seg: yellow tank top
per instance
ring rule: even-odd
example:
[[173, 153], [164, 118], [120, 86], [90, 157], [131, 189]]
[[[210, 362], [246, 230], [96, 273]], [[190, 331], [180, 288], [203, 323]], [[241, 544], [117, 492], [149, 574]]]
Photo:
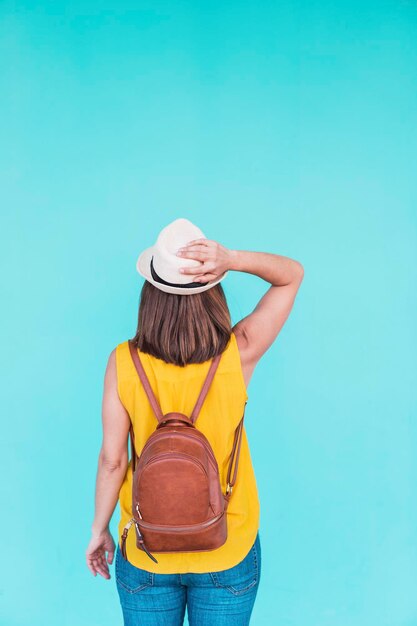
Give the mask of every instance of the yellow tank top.
[[[238, 563], [246, 556], [255, 540], [259, 525], [260, 509], [256, 480], [252, 464], [244, 421], [237, 475], [227, 510], [227, 522], [228, 534], [226, 542], [218, 548], [210, 551], [200, 552], [155, 553], [158, 563], [151, 560], [145, 552], [137, 548], [134, 527], [129, 531], [126, 544], [128, 560], [137, 567], [156, 573], [203, 573], [230, 568]], [[240, 355], [235, 334], [232, 332], [230, 339], [222, 355], [213, 380], [197, 419], [195, 425], [209, 440], [218, 463], [222, 490], [225, 494], [228, 463], [233, 444], [234, 432], [242, 416], [248, 396], [241, 367]], [[210, 366], [210, 360], [200, 363], [192, 363], [182, 367], [139, 351], [140, 358], [153, 390], [163, 412], [178, 411], [190, 415]], [[131, 358], [127, 341], [116, 346], [117, 381], [119, 396], [132, 421], [137, 454], [140, 455], [146, 441], [158, 424]], [[118, 526], [118, 541], [120, 546], [123, 529], [132, 516], [132, 469], [130, 460], [119, 494], [120, 518]]]

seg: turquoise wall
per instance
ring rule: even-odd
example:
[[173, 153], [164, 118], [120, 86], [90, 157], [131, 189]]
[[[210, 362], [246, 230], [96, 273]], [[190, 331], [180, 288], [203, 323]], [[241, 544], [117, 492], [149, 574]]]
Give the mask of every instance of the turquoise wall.
[[[178, 217], [188, 217], [209, 237], [231, 248], [275, 252], [300, 260], [306, 272], [293, 311], [277, 340], [258, 364], [248, 389], [250, 395], [245, 419], [261, 500], [262, 579], [252, 619], [253, 626], [415, 626], [417, 622], [416, 300], [417, 6], [409, 1], [186, 2], [4, 1], [0, 7], [0, 151], [2, 287], [3, 443], [1, 623], [10, 626], [108, 626], [122, 623], [115, 581], [91, 576], [84, 559], [93, 515], [96, 463], [101, 441], [101, 401], [104, 372], [110, 350], [134, 333], [142, 278], [134, 270], [139, 251], [152, 244], [161, 228]], [[253, 275], [231, 273], [223, 284], [235, 323], [252, 310], [269, 285]], [[111, 525], [116, 534], [117, 510]]]

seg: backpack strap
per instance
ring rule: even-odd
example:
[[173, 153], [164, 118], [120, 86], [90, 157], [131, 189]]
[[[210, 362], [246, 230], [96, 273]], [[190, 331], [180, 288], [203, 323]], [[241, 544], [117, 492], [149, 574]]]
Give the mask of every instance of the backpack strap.
[[199, 394], [198, 398], [194, 407], [191, 414], [190, 418], [193, 424], [194, 424], [198, 416], [211, 384], [218, 366], [222, 354], [218, 354], [213, 358], [211, 363], [205, 380]]
[[131, 355], [136, 369], [143, 386], [147, 395], [158, 422], [162, 421], [164, 416], [160, 406], [155, 396], [141, 361], [139, 357], [137, 349], [133, 345], [132, 341], [130, 339], [128, 342]]
[[[128, 339], [128, 343], [131, 356], [137, 372], [158, 422], [162, 421], [164, 416], [160, 406], [156, 398], [136, 349], [133, 345], [132, 341]], [[134, 473], [136, 466], [136, 461], [137, 457], [134, 436], [134, 431], [132, 422], [131, 421], [130, 430], [131, 453], [132, 465], [132, 470]]]
[[[162, 421], [164, 416], [160, 406], [155, 396], [139, 356], [137, 350], [133, 345], [132, 341], [128, 339], [129, 348], [131, 356], [138, 374], [149, 400], [158, 422]], [[196, 403], [194, 407], [190, 418], [193, 424], [196, 420], [199, 413], [215, 374], [222, 354], [217, 354], [212, 360], [206, 377]]]
[[[137, 349], [133, 344], [132, 340], [128, 340], [130, 353], [137, 372], [158, 422], [162, 421], [164, 416], [160, 406], [155, 396], [139, 356]], [[210, 365], [209, 370], [192, 413], [191, 418], [193, 424], [197, 418], [213, 378], [222, 354], [215, 356]], [[135, 471], [136, 463], [136, 450], [134, 440], [134, 434], [133, 425], [131, 422], [130, 429], [131, 452], [132, 464], [132, 470]]]
[[[244, 417], [247, 401], [246, 399], [245, 403], [245, 407], [243, 415], [238, 425], [235, 430], [234, 440], [227, 473], [227, 484], [225, 497], [227, 506], [229, 500], [232, 492], [233, 487], [236, 481], [242, 436]], [[233, 478], [231, 480], [231, 473], [234, 460], [235, 460], [235, 465], [233, 474]]]

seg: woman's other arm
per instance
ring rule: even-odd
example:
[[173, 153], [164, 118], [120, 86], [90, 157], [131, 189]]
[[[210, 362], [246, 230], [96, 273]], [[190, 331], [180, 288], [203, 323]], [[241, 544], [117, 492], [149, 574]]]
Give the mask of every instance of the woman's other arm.
[[259, 301], [253, 311], [237, 323], [233, 329], [239, 338], [239, 347], [247, 367], [254, 367], [260, 358], [274, 342], [287, 319], [294, 304], [295, 298], [304, 276], [304, 269], [301, 263], [288, 257], [266, 252], [258, 252], [235, 250], [230, 250], [230, 269], [250, 273], [258, 276], [271, 284], [269, 288]]
[[[108, 564], [113, 562], [115, 544], [109, 530], [109, 524], [118, 500], [120, 488], [125, 476], [128, 465], [128, 435], [130, 424], [130, 418], [119, 398], [117, 389], [116, 356], [114, 349], [109, 357], [104, 380], [104, 388], [102, 406], [102, 419], [103, 437], [98, 459], [95, 493], [95, 513], [92, 525], [92, 536], [86, 552], [87, 565], [94, 576], [98, 573], [106, 578], [110, 578]], [[106, 562], [106, 552], [108, 553]]]
[[304, 276], [304, 269], [300, 262], [287, 257], [272, 253], [228, 249], [219, 242], [205, 238], [199, 238], [190, 242], [176, 253], [181, 257], [195, 259], [201, 262], [201, 266], [185, 267], [181, 271], [192, 276], [194, 281], [201, 282], [212, 280], [227, 270], [247, 272], [258, 276], [271, 284], [267, 291], [250, 314], [238, 322], [233, 328], [238, 342], [244, 376], [247, 385], [256, 364], [274, 341], [282, 328], [293, 306], [296, 295]]

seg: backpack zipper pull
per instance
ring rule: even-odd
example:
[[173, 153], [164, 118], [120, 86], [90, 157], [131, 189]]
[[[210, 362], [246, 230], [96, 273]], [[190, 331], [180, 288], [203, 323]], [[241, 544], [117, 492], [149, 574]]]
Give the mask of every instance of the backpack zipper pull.
[[131, 526], [134, 522], [134, 518], [131, 518], [125, 526], [122, 534], [121, 545], [121, 552], [124, 559], [127, 560], [127, 558], [126, 541], [128, 532]]
[[135, 525], [138, 536], [139, 543], [141, 544], [144, 550], [152, 560], [156, 563], [158, 563], [157, 559], [150, 553], [146, 547], [142, 534], [141, 534], [138, 522], [135, 519]]

